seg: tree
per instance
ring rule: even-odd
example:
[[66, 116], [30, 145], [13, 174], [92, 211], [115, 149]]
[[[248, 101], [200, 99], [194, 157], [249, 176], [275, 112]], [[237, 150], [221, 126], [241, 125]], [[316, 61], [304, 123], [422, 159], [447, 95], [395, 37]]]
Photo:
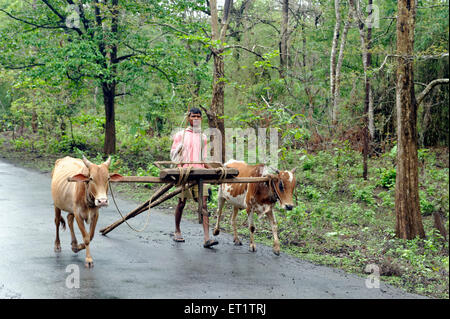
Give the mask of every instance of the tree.
[[414, 32], [415, 24], [416, 4], [414, 0], [399, 0], [397, 12], [397, 67], [396, 100], [397, 122], [397, 163], [395, 197], [396, 225], [396, 236], [405, 239], [412, 239], [417, 236], [424, 238], [425, 234], [420, 211], [419, 193], [417, 143], [418, 139], [417, 130], [417, 103], [414, 91], [413, 57], [414, 51]]
[[[75, 2], [71, 0], [64, 2], [42, 0], [31, 5], [25, 4], [18, 8], [14, 5], [0, 7], [0, 12], [15, 23], [11, 28], [19, 28], [24, 31], [21, 39], [24, 46], [17, 47], [15, 39], [5, 39], [9, 51], [0, 53], [0, 62], [5, 68], [29, 70], [34, 76], [52, 79], [56, 87], [64, 76], [77, 85], [82, 85], [84, 79], [94, 79], [102, 89], [105, 118], [105, 127], [104, 154], [116, 153], [115, 105], [117, 96], [125, 95], [129, 92], [118, 93], [118, 86], [128, 84], [149, 73], [142, 65], [165, 74], [161, 67], [154, 64], [163, 53], [157, 50], [150, 52], [149, 48], [150, 42], [147, 37], [152, 36], [150, 32], [143, 33], [139, 25], [141, 11], [150, 16], [156, 11], [165, 9], [154, 9], [154, 2], [146, 3], [137, 2], [132, 4], [117, 0]], [[165, 10], [166, 17], [172, 8]], [[24, 51], [32, 54], [24, 55]]]
[[216, 0], [210, 0], [211, 26], [211, 40], [213, 44], [211, 47], [214, 62], [213, 75], [212, 102], [211, 103], [210, 112], [208, 112], [208, 119], [210, 128], [218, 128], [222, 135], [222, 162], [225, 162], [225, 139], [224, 110], [224, 98], [225, 76], [224, 60], [223, 56], [224, 48], [224, 43], [229, 22], [230, 12], [233, 5], [233, 0], [225, 0], [222, 21], [219, 25], [219, 20]]
[[[348, 18], [344, 25], [343, 31], [341, 36], [340, 32], [342, 21], [340, 9], [340, 0], [335, 0], [335, 15], [336, 19], [335, 23], [334, 32], [330, 57], [330, 84], [331, 108], [331, 118], [333, 125], [337, 125], [337, 118], [339, 111], [340, 88], [341, 72], [347, 35], [350, 26], [351, 18], [351, 11], [349, 9]], [[339, 54], [337, 50], [339, 37], [341, 40], [339, 48]]]
[[368, 166], [369, 141], [374, 138], [374, 108], [372, 88], [370, 77], [368, 73], [371, 67], [372, 61], [372, 55], [371, 51], [372, 39], [373, 7], [372, 9], [373, 2], [372, 0], [368, 0], [368, 18], [366, 19], [367, 23], [367, 34], [365, 34], [365, 30], [366, 24], [363, 17], [359, 3], [359, 1], [349, 0], [350, 4], [351, 10], [358, 25], [360, 36], [362, 56], [364, 75], [365, 98], [364, 102], [363, 131], [363, 178], [367, 180]]
[[282, 79], [285, 75], [285, 70], [287, 69], [289, 56], [288, 51], [288, 41], [289, 33], [288, 29], [289, 23], [289, 0], [282, 0], [282, 15], [281, 30], [280, 53], [280, 76]]

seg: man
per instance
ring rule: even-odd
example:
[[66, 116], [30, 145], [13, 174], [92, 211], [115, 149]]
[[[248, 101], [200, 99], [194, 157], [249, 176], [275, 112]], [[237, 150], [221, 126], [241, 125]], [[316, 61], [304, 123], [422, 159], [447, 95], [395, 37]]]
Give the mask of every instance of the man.
[[[202, 112], [197, 108], [192, 108], [188, 113], [187, 118], [190, 125], [186, 129], [175, 134], [173, 138], [173, 143], [171, 149], [171, 157], [172, 161], [189, 162], [198, 162], [203, 161], [206, 156], [206, 149], [207, 139], [205, 135], [201, 133], [201, 128]], [[198, 185], [197, 185], [183, 192], [180, 196], [175, 212], [175, 232], [172, 239], [177, 242], [183, 242], [185, 241], [181, 234], [180, 225], [182, 215], [186, 202], [187, 198], [193, 198], [196, 202], [198, 199]], [[219, 243], [215, 240], [209, 238], [209, 215], [207, 211], [207, 196], [203, 196], [203, 216], [204, 246], [206, 249]], [[191, 166], [195, 168], [212, 168], [207, 164], [184, 164], [183, 167], [187, 167]], [[203, 195], [208, 194], [207, 184], [203, 184]]]

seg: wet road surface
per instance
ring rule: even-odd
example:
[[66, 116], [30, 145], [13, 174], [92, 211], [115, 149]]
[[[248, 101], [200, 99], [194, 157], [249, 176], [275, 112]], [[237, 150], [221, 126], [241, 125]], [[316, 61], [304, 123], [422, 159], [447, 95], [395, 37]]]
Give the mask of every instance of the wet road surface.
[[[174, 226], [174, 216], [152, 208], [149, 225], [144, 232], [136, 233], [123, 224], [104, 237], [98, 231], [119, 218], [112, 201], [109, 207], [101, 209], [95, 237], [90, 245], [95, 267], [89, 270], [84, 267], [85, 250], [74, 254], [70, 246], [70, 230], [60, 231], [62, 252], [58, 253], [53, 252], [55, 236], [54, 214], [50, 189], [50, 175], [15, 166], [0, 159], [0, 298], [185, 298], [189, 299], [210, 298], [256, 298], [420, 298], [420, 296], [409, 294], [381, 283], [380, 288], [367, 289], [366, 278], [344, 273], [339, 270], [317, 265], [291, 257], [283, 253], [279, 256], [274, 255], [271, 248], [259, 244], [257, 253], [248, 252], [248, 242], [243, 241], [243, 246], [234, 246], [230, 235], [222, 233], [217, 237], [219, 244], [212, 249], [206, 249], [202, 247], [203, 238], [201, 225], [183, 219], [181, 226], [186, 243], [174, 243], [170, 236]], [[136, 207], [139, 203], [117, 199], [123, 214]], [[130, 224], [139, 228], [145, 221], [145, 214], [130, 220]], [[75, 230], [78, 241], [82, 242], [81, 236], [75, 222]], [[79, 289], [75, 281], [79, 270]], [[67, 223], [65, 211], [63, 215]]]

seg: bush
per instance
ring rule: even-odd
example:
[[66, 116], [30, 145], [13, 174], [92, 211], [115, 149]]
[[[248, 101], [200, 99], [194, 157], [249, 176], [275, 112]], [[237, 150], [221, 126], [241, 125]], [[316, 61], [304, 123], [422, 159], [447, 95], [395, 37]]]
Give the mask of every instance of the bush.
[[358, 200], [366, 203], [372, 205], [376, 204], [375, 203], [373, 196], [373, 191], [374, 187], [371, 185], [369, 185], [365, 187], [361, 187], [360, 185], [352, 184], [349, 187], [349, 189], [352, 193], [354, 198]]
[[380, 175], [380, 179], [377, 185], [384, 187], [382, 188], [390, 189], [394, 187], [395, 186], [396, 178], [396, 169], [394, 168], [390, 169], [383, 169]]

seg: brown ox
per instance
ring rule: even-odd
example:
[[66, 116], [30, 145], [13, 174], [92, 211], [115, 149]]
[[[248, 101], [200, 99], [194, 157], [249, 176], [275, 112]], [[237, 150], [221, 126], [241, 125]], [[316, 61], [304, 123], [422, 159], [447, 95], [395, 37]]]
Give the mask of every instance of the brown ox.
[[233, 160], [225, 164], [226, 167], [234, 168], [238, 169], [239, 173], [238, 177], [258, 177], [267, 176], [271, 178], [270, 182], [256, 183], [237, 183], [223, 184], [219, 187], [218, 198], [218, 213], [217, 222], [214, 231], [214, 235], [218, 235], [220, 231], [219, 224], [223, 207], [226, 200], [233, 205], [233, 211], [231, 219], [235, 245], [243, 245], [238, 237], [236, 227], [236, 217], [240, 209], [246, 209], [248, 216], [248, 222], [250, 233], [250, 251], [256, 252], [256, 247], [254, 241], [255, 228], [253, 218], [253, 214], [257, 212], [258, 216], [266, 214], [271, 225], [274, 240], [273, 247], [273, 252], [278, 256], [280, 252], [280, 246], [277, 231], [277, 223], [272, 211], [273, 207], [278, 200], [283, 209], [292, 210], [293, 206], [293, 202], [292, 197], [296, 182], [294, 173], [295, 169], [288, 171], [278, 171], [262, 164], [254, 165], [249, 165], [243, 162]]
[[[52, 175], [51, 189], [55, 210], [56, 237], [55, 244], [55, 252], [61, 251], [59, 235], [59, 225], [62, 224], [62, 228], [65, 229], [65, 222], [61, 214], [62, 210], [68, 212], [67, 217], [72, 239], [71, 245], [74, 253], [86, 248], [86, 254], [85, 265], [89, 268], [93, 267], [93, 260], [90, 254], [89, 245], [93, 238], [100, 208], [108, 205], [107, 193], [109, 180], [114, 181], [121, 179], [123, 177], [118, 174], [109, 174], [110, 158], [105, 162], [100, 165], [93, 164], [84, 157], [82, 160], [69, 157], [56, 160]], [[83, 244], [78, 244], [74, 232], [73, 223], [74, 217], [83, 237]], [[85, 228], [84, 222], [90, 225], [90, 229], [89, 234]], [[67, 178], [71, 178], [78, 182], [69, 182]]]

